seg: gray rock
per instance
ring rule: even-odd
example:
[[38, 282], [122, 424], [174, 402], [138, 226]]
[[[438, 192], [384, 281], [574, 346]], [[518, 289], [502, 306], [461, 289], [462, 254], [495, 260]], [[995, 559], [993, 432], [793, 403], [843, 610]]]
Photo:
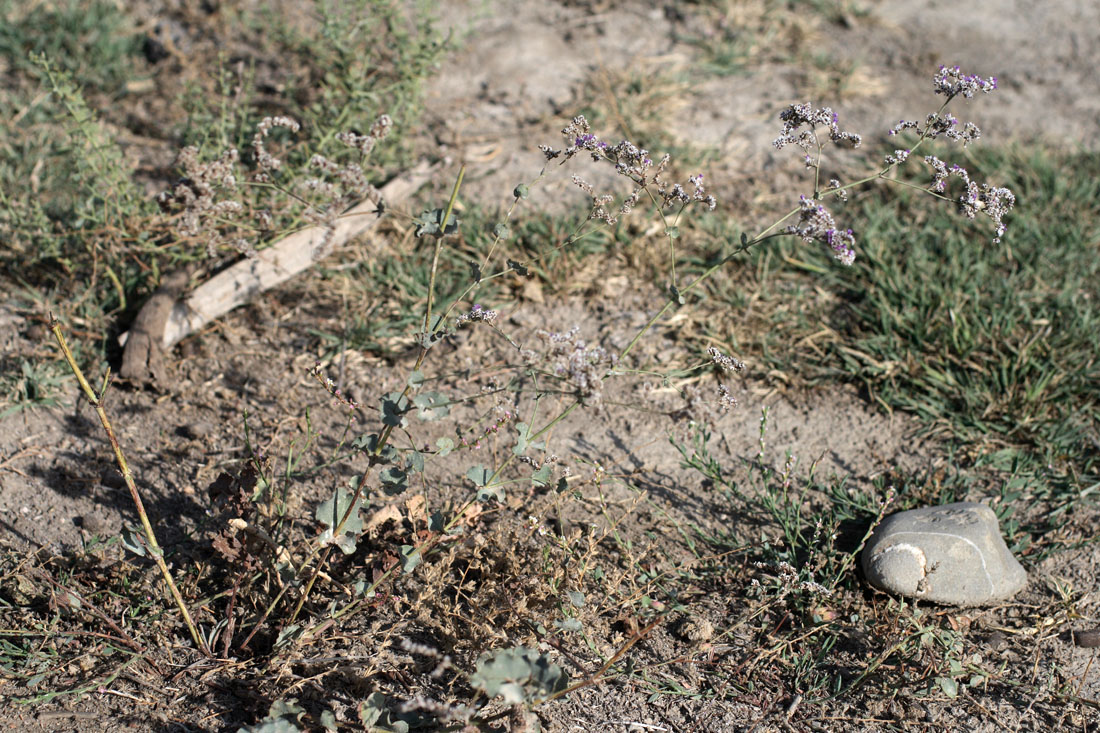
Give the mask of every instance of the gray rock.
[[887, 517], [876, 529], [863, 551], [862, 564], [865, 575], [872, 584], [885, 591], [947, 605], [962, 606], [986, 605], [1008, 599], [1024, 587], [1027, 581], [1026, 572], [1008, 549], [999, 531], [996, 515], [985, 505], [970, 501], [901, 512]]

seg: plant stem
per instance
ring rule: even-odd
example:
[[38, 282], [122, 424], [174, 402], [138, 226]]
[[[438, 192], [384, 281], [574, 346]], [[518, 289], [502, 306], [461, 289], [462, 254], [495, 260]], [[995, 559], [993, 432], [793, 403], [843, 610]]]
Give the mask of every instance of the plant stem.
[[60, 322], [50, 314], [50, 329], [54, 335], [69, 365], [89, 402], [94, 408], [111, 444], [116, 460], [128, 489], [144, 530], [150, 553], [160, 570], [168, 589], [180, 611], [184, 621], [196, 646], [207, 656], [211, 656], [211, 652], [199, 633], [194, 623], [164, 559], [163, 552], [158, 543], [132, 474], [111, 424], [103, 407], [102, 396], [109, 382], [110, 370], [105, 377], [103, 391], [98, 396], [88, 382], [76, 361], [61, 331]]
[[465, 173], [465, 167], [463, 164], [456, 180], [443, 218], [440, 224], [440, 228], [436, 238], [436, 242], [430, 274], [426, 308], [423, 327], [424, 333], [427, 335], [431, 326], [431, 319], [438, 262], [447, 226], [450, 220]]

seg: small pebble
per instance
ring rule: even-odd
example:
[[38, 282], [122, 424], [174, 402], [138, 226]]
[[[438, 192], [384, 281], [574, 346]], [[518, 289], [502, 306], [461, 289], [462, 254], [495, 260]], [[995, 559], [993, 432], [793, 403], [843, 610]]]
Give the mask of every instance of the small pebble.
[[95, 535], [105, 535], [110, 533], [110, 528], [107, 522], [95, 514], [88, 514], [74, 518], [77, 525], [84, 529], [87, 533]]
[[985, 641], [986, 646], [993, 651], [999, 651], [1009, 645], [1009, 638], [1007, 634], [999, 630], [995, 630], [989, 634]]
[[199, 420], [184, 425], [177, 429], [177, 433], [183, 437], [191, 439], [201, 439], [207, 437], [213, 433], [213, 426], [209, 423], [205, 421]]
[[110, 489], [121, 489], [126, 487], [125, 480], [117, 467], [112, 466], [103, 469], [100, 474], [100, 480], [103, 485]]
[[1008, 549], [999, 531], [996, 515], [985, 505], [970, 501], [901, 512], [886, 518], [876, 529], [863, 552], [862, 563], [866, 577], [875, 586], [887, 592], [953, 606], [973, 606], [993, 604], [1010, 598], [1027, 584], [1026, 572]]

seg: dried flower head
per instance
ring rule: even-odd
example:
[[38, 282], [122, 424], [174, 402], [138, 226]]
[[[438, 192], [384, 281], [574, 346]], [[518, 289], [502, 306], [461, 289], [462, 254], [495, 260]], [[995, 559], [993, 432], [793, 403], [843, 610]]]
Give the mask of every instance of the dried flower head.
[[853, 147], [859, 147], [862, 139], [859, 134], [841, 131], [838, 126], [838, 116], [830, 107], [815, 109], [808, 103], [792, 104], [780, 114], [780, 120], [784, 123], [779, 136], [773, 142], [775, 149], [781, 149], [790, 144], [796, 145], [804, 151], [809, 159], [808, 164], [812, 163], [811, 150], [823, 143], [817, 134], [820, 128], [827, 130], [829, 140], [836, 144], [844, 143]]
[[494, 310], [484, 309], [480, 304], [474, 304], [470, 310], [459, 315], [454, 321], [454, 328], [459, 328], [469, 322], [483, 322], [493, 324], [498, 317], [498, 312]]
[[633, 190], [624, 199], [615, 214], [610, 213], [614, 195], [598, 194], [590, 183], [578, 176], [573, 176], [572, 182], [592, 198], [592, 210], [590, 217], [604, 222], [610, 225], [631, 212], [645, 191], [651, 190], [665, 208], [682, 207], [697, 202], [714, 211], [718, 201], [706, 191], [701, 174], [690, 176], [687, 185], [665, 181], [663, 174], [670, 161], [668, 154], [655, 163], [648, 151], [627, 140], [612, 145], [592, 133], [588, 122], [584, 116], [577, 116], [561, 131], [567, 145], [563, 150], [544, 145], [538, 146], [548, 161], [559, 158], [562, 164], [581, 153], [587, 153], [594, 162], [612, 165], [618, 175], [628, 178], [633, 184]]
[[727, 413], [738, 404], [736, 397], [732, 395], [728, 387], [723, 384], [718, 384], [718, 410], [723, 414]]
[[552, 332], [540, 329], [535, 335], [547, 346], [543, 360], [549, 363], [550, 371], [570, 386], [572, 391], [583, 404], [595, 405], [601, 401], [603, 381], [609, 370], [618, 363], [618, 356], [601, 347], [588, 347], [585, 341], [578, 337], [579, 328], [575, 326], [565, 333]]
[[356, 418], [354, 413], [359, 409], [360, 405], [348, 395], [344, 394], [337, 384], [323, 372], [323, 365], [318, 360], [309, 371], [310, 376], [314, 377], [334, 398], [333, 403], [334, 407], [343, 407], [347, 412], [351, 421], [354, 422]]
[[724, 372], [741, 371], [745, 369], [745, 364], [739, 360], [725, 354], [715, 347], [707, 347], [707, 353], [713, 363], [719, 367]]
[[[214, 161], [200, 162], [198, 147], [188, 146], [181, 150], [178, 160], [185, 176], [170, 189], [156, 196], [158, 204], [164, 212], [178, 211], [180, 215], [180, 231], [183, 235], [204, 238], [208, 256], [213, 256], [219, 246], [228, 245], [249, 256], [255, 256], [255, 251], [247, 240], [226, 234], [236, 228], [237, 221], [244, 213], [244, 207], [237, 198], [239, 152], [235, 149], [226, 150]], [[219, 199], [220, 194], [228, 197]]]
[[292, 118], [285, 116], [264, 117], [258, 126], [251, 143], [256, 163], [258, 169], [255, 175], [255, 179], [260, 182], [270, 181], [270, 175], [282, 169], [282, 161], [270, 153], [266, 147], [266, 140], [272, 129], [281, 127], [296, 133], [300, 128], [299, 123]]
[[787, 232], [798, 236], [808, 243], [820, 242], [829, 246], [837, 260], [846, 265], [851, 265], [855, 258], [855, 239], [851, 229], [843, 230], [838, 229], [832, 216], [822, 204], [800, 196], [799, 223], [787, 227]]
[[996, 77], [983, 78], [977, 75], [963, 74], [959, 66], [948, 67], [941, 65], [933, 78], [934, 92], [951, 98], [960, 95], [966, 98], [972, 98], [976, 92], [989, 93], [997, 89], [997, 81]]

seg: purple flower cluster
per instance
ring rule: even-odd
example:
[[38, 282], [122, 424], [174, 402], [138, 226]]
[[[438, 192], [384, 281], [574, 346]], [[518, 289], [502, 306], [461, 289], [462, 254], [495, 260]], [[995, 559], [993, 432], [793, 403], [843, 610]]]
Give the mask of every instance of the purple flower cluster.
[[887, 133], [892, 136], [904, 130], [911, 129], [922, 138], [931, 139], [943, 136], [961, 143], [965, 147], [979, 138], [982, 131], [974, 124], [968, 121], [959, 129], [959, 120], [949, 113], [933, 113], [928, 115], [923, 126], [917, 121], [901, 120]]
[[989, 93], [997, 89], [997, 81], [996, 77], [983, 78], [977, 75], [963, 74], [959, 66], [946, 67], [942, 64], [933, 78], [934, 86], [934, 93], [941, 94], [950, 98], [960, 95], [966, 98], [972, 98], [976, 92]]
[[851, 265], [855, 258], [855, 239], [851, 229], [843, 230], [838, 229], [832, 216], [824, 206], [801, 195], [798, 224], [787, 227], [786, 231], [801, 238], [808, 243], [820, 242], [829, 246], [837, 260], [845, 265]]
[[885, 156], [885, 162], [889, 165], [899, 165], [909, 158], [911, 151], [908, 149], [903, 150], [899, 149], [892, 154]]
[[859, 134], [841, 131], [838, 126], [838, 116], [830, 107], [815, 109], [808, 103], [791, 105], [779, 115], [783, 124], [779, 136], [773, 142], [775, 149], [781, 149], [790, 144], [798, 145], [806, 154], [807, 166], [813, 166], [813, 160], [809, 151], [821, 143], [816, 133], [819, 128], [828, 129], [828, 139], [837, 144], [845, 143], [858, 148], [863, 140]]
[[932, 155], [924, 157], [925, 163], [929, 165], [933, 171], [933, 182], [929, 190], [935, 193], [943, 193], [946, 188], [946, 184], [948, 177], [952, 174], [959, 175], [960, 170], [964, 175], [966, 171], [956, 164], [948, 165], [937, 157]]
[[474, 304], [470, 311], [461, 314], [454, 320], [454, 327], [457, 329], [469, 322], [483, 322], [491, 324], [495, 322], [499, 315], [497, 311], [483, 308], [478, 304]]
[[635, 187], [622, 202], [614, 215], [608, 208], [615, 198], [609, 194], [597, 194], [591, 184], [578, 176], [573, 176], [573, 182], [592, 198], [592, 218], [614, 225], [619, 218], [630, 213], [639, 201], [642, 193], [652, 186], [664, 207], [685, 206], [691, 203], [702, 203], [709, 211], [716, 208], [717, 200], [705, 190], [702, 174], [689, 177], [690, 191], [684, 185], [667, 183], [662, 176], [671, 159], [667, 155], [655, 163], [647, 150], [627, 140], [623, 140], [613, 145], [599, 139], [590, 129], [590, 125], [584, 116], [577, 116], [561, 131], [568, 144], [564, 151], [545, 145], [538, 146], [548, 161], [561, 157], [563, 163], [581, 153], [588, 153], [594, 162], [606, 162], [614, 166], [616, 173], [630, 179]]
[[716, 199], [707, 193], [703, 184], [703, 174], [696, 174], [688, 179], [693, 189], [690, 194], [679, 184], [675, 184], [670, 188], [658, 188], [664, 206], [669, 207], [677, 203], [684, 205], [694, 202], [702, 203], [712, 212], [716, 206]]
[[990, 218], [995, 225], [995, 233], [994, 242], [999, 242], [1006, 230], [1003, 218], [1015, 205], [1015, 196], [1008, 188], [992, 186], [988, 184], [979, 184], [971, 180], [968, 172], [959, 165], [948, 165], [937, 157], [929, 155], [924, 158], [925, 163], [931, 167], [933, 172], [933, 183], [928, 189], [935, 193], [942, 193], [946, 190], [948, 177], [958, 177], [964, 184], [965, 192], [956, 199], [960, 212], [970, 219], [974, 219], [980, 213]]

